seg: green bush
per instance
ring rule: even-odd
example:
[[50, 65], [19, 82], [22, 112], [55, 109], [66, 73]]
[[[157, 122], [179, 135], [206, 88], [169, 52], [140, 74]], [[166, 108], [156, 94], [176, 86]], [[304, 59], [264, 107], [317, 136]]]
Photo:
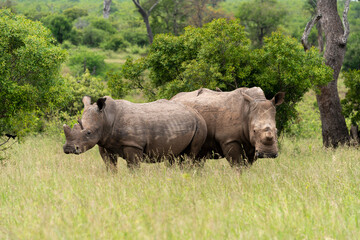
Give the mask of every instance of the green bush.
[[66, 112], [71, 116], [79, 114], [83, 108], [82, 98], [85, 96], [91, 96], [92, 100], [96, 100], [101, 97], [108, 95], [108, 92], [105, 84], [101, 79], [90, 74], [88, 70], [85, 73], [78, 77], [74, 77], [69, 75], [64, 78], [64, 85], [61, 87], [65, 88], [60, 92], [67, 92], [67, 93], [61, 102], [56, 104], [62, 112]]
[[120, 49], [124, 49], [129, 45], [127, 41], [125, 41], [123, 37], [120, 35], [114, 35], [110, 37], [110, 39], [102, 44], [102, 48], [104, 48], [106, 50], [111, 50], [116, 51]]
[[360, 70], [360, 34], [358, 31], [357, 33], [351, 34], [348, 41], [346, 48], [347, 48], [346, 54], [344, 59], [343, 70], [347, 71], [351, 69], [355, 69]]
[[69, 66], [72, 71], [75, 75], [80, 75], [84, 73], [84, 68], [86, 71], [86, 69], [92, 74], [99, 74], [105, 71], [105, 63], [104, 61], [105, 57], [103, 54], [92, 51], [89, 49], [82, 47], [81, 48], [75, 49], [74, 48], [73, 52], [69, 58]]
[[94, 28], [105, 31], [106, 32], [111, 34], [115, 34], [117, 31], [115, 27], [107, 20], [103, 18], [96, 18], [91, 20], [91, 24]]
[[149, 40], [146, 32], [135, 31], [131, 30], [126, 30], [122, 32], [124, 39], [128, 42], [134, 45], [135, 44], [139, 46], [144, 46], [149, 44]]
[[69, 8], [64, 10], [63, 13], [69, 20], [73, 21], [78, 18], [80, 17], [87, 16], [88, 14], [87, 10], [85, 9], [80, 8], [76, 7], [72, 7], [74, 8]]
[[66, 52], [58, 46], [54, 45], [55, 40], [52, 36], [51, 32], [47, 29], [39, 22], [35, 22], [27, 19], [23, 16], [13, 14], [8, 10], [0, 10], [0, 49], [2, 50], [0, 56], [0, 102], [2, 103], [0, 111], [0, 135], [7, 132], [21, 135], [25, 135], [32, 131], [37, 131], [41, 126], [41, 118], [47, 113], [50, 103], [56, 101], [58, 95], [53, 94], [49, 94], [50, 90], [58, 84], [60, 65], [66, 60]]
[[360, 74], [360, 70], [351, 70], [343, 73], [345, 86], [348, 88], [348, 92], [346, 94], [345, 99], [342, 100], [343, 113], [345, 117], [350, 119], [352, 124], [355, 125], [359, 125], [360, 123]]
[[95, 28], [91, 26], [87, 26], [83, 31], [83, 36], [82, 43], [87, 46], [90, 47], [99, 47], [101, 43], [105, 41], [108, 34], [106, 31]]
[[65, 40], [69, 39], [71, 34], [72, 26], [71, 22], [67, 19], [65, 15], [57, 14], [53, 15], [50, 15], [42, 19], [45, 25], [46, 26], [50, 29], [53, 35], [57, 40], [60, 44], [61, 43]]

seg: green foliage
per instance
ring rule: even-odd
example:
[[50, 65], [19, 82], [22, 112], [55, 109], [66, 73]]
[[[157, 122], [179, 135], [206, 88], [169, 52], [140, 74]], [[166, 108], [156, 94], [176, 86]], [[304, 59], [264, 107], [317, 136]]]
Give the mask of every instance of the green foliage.
[[170, 35], [157, 35], [146, 60], [150, 67], [150, 78], [153, 85], [160, 88], [160, 97], [170, 97], [180, 91], [194, 90], [200, 87], [206, 87], [213, 88], [217, 86], [225, 90], [234, 89], [241, 80], [245, 79], [250, 74], [248, 66], [250, 41], [247, 38], [243, 28], [237, 20], [228, 21], [224, 19], [217, 19], [201, 28], [187, 27], [184, 34], [178, 37]]
[[107, 73], [108, 82], [107, 83], [109, 89], [111, 93], [111, 96], [115, 98], [122, 98], [128, 93], [129, 89], [128, 83], [125, 83], [123, 80], [121, 73], [115, 72], [112, 71]]
[[96, 28], [104, 31], [108, 33], [113, 34], [117, 32], [116, 28], [107, 20], [103, 18], [96, 18], [91, 20], [91, 25]]
[[95, 28], [91, 26], [87, 27], [86, 27], [83, 32], [83, 38], [82, 43], [87, 46], [90, 47], [99, 47], [102, 42], [107, 38], [105, 37], [109, 34], [106, 31]]
[[102, 73], [105, 69], [105, 63], [104, 61], [105, 57], [102, 53], [98, 53], [91, 50], [87, 48], [82, 47], [72, 51], [74, 52], [72, 54], [69, 58], [69, 64], [70, 68], [75, 75], [81, 75], [84, 71], [84, 69], [88, 69], [90, 73], [94, 74], [98, 74]]
[[81, 8], [75, 7], [71, 8], [69, 8], [63, 11], [63, 13], [69, 20], [73, 21], [79, 17], [88, 16], [88, 14], [87, 10]]
[[22, 135], [39, 127], [41, 117], [48, 105], [56, 96], [49, 96], [47, 91], [57, 84], [60, 64], [65, 61], [66, 56], [66, 52], [59, 47], [54, 46], [54, 40], [49, 30], [42, 26], [40, 22], [34, 22], [22, 16], [17, 16], [13, 14], [8, 10], [0, 10], [0, 47], [1, 51], [0, 58], [0, 100], [2, 104], [0, 111], [0, 134], [7, 132], [13, 132]]
[[347, 72], [344, 72], [344, 81], [345, 85], [348, 89], [348, 91], [345, 97], [346, 98], [342, 100], [343, 113], [346, 118], [350, 118], [352, 124], [356, 125], [360, 125], [360, 74], [360, 70], [351, 70]]
[[149, 44], [149, 39], [148, 41], [147, 33], [142, 31], [135, 31], [131, 29], [123, 31], [122, 30], [122, 34], [124, 38], [127, 42], [141, 46], [145, 46]]
[[129, 44], [128, 42], [124, 40], [124, 38], [120, 35], [114, 35], [110, 37], [110, 39], [102, 44], [101, 47], [106, 50], [111, 50], [116, 51], [120, 49], [120, 50], [124, 50]]
[[347, 43], [347, 48], [344, 60], [343, 66], [343, 70], [347, 71], [351, 69], [355, 69], [360, 70], [360, 32], [356, 32], [352, 34], [351, 33]]
[[268, 36], [272, 33], [271, 32], [275, 31], [286, 15], [287, 11], [275, 0], [253, 0], [248, 2], [243, 2], [239, 8], [238, 16], [246, 27], [248, 32], [250, 33], [250, 38], [255, 46], [261, 47], [263, 43], [263, 37]]
[[155, 100], [155, 93], [152, 86], [146, 80], [144, 72], [149, 66], [144, 62], [145, 58], [140, 59], [135, 61], [134, 62], [132, 58], [128, 58], [121, 68], [120, 73], [116, 74], [110, 72], [108, 76], [109, 78], [108, 85], [112, 95], [116, 97], [121, 97], [125, 95], [130, 89], [139, 89], [143, 91], [147, 97], [151, 100]]
[[59, 92], [67, 92], [67, 94], [62, 96], [62, 102], [54, 105], [55, 106], [62, 111], [66, 112], [71, 115], [77, 115], [82, 111], [83, 107], [82, 98], [85, 96], [90, 96], [94, 102], [99, 98], [108, 95], [107, 89], [105, 83], [101, 79], [90, 74], [88, 70], [85, 73], [78, 77], [68, 76], [64, 77], [64, 83], [61, 88]]
[[71, 22], [66, 18], [66, 16], [60, 14], [56, 14], [54, 15], [50, 15], [45, 18], [42, 20], [46, 26], [50, 29], [53, 35], [57, 40], [60, 44], [61, 43], [65, 40], [70, 38], [70, 35], [72, 28]]

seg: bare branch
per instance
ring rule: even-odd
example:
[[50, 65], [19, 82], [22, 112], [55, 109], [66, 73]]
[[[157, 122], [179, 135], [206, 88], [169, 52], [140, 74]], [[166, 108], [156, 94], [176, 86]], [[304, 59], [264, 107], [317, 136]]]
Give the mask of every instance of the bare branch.
[[150, 14], [153, 9], [160, 1], [161, 0], [157, 0], [151, 8], [149, 9], [148, 13], [150, 16]]
[[307, 40], [311, 30], [316, 23], [320, 20], [322, 16], [321, 14], [316, 14], [312, 20], [308, 22], [306, 26], [302, 37], [301, 40], [302, 43], [305, 51], [307, 51], [309, 48]]
[[348, 19], [347, 17], [349, 9], [350, 0], [346, 0], [345, 3], [343, 15], [343, 22], [344, 30], [344, 34], [341, 39], [341, 44], [346, 45], [349, 34], [350, 33], [350, 29]]
[[137, 7], [142, 10], [144, 11], [144, 10], [141, 6], [139, 2], [139, 0], [132, 0], [136, 6]]

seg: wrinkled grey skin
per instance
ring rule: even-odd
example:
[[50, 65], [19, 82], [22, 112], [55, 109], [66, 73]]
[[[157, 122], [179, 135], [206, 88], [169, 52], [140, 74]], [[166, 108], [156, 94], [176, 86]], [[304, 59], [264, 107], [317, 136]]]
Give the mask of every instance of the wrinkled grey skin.
[[108, 169], [116, 172], [117, 157], [120, 156], [126, 160], [129, 168], [139, 167], [139, 161], [144, 160], [144, 157], [148, 157], [151, 162], [156, 162], [160, 161], [165, 157], [171, 158], [183, 154], [187, 154], [194, 158], [198, 153], [205, 140], [207, 131], [205, 121], [196, 111], [182, 104], [166, 100], [159, 100], [155, 102], [147, 103], [133, 103], [123, 100], [114, 100], [110, 97], [106, 96], [97, 100], [97, 102], [91, 105], [90, 97], [83, 97], [84, 109], [82, 117], [78, 124], [74, 125], [73, 129], [66, 125], [63, 126], [66, 138], [66, 142], [62, 149], [67, 153], [80, 154], [92, 148], [97, 144], [101, 155]]
[[239, 88], [230, 92], [222, 92], [209, 90], [204, 88], [191, 92], [184, 92], [176, 95], [170, 100], [182, 103], [191, 107], [198, 111], [206, 121], [208, 131], [206, 140], [199, 154], [201, 156], [205, 156], [209, 157], [209, 154], [220, 157], [225, 156], [231, 166], [239, 166], [251, 164], [258, 158], [274, 158], [278, 156], [277, 132], [275, 119], [276, 111], [276, 106], [280, 105], [284, 100], [285, 94], [281, 92], [276, 94], [273, 99], [267, 100], [261, 88], [255, 87], [253, 88]]

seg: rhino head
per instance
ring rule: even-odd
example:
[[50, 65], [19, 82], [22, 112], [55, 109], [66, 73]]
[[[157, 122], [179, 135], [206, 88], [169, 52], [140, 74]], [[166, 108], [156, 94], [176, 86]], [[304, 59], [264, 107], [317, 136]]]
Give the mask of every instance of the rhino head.
[[91, 101], [90, 97], [86, 96], [82, 100], [84, 104], [84, 111], [81, 119], [78, 120], [78, 124], [75, 124], [72, 129], [64, 123], [63, 127], [66, 139], [66, 142], [63, 147], [64, 152], [67, 154], [71, 153], [76, 154], [80, 154], [90, 149], [96, 145], [100, 140], [103, 134], [104, 118], [103, 110], [105, 105], [106, 98], [101, 98], [97, 100], [96, 104], [91, 105]]
[[253, 98], [243, 92], [244, 99], [248, 101], [250, 105], [249, 126], [249, 134], [251, 145], [255, 147], [255, 158], [276, 158], [278, 155], [277, 130], [275, 117], [276, 113], [276, 107], [284, 102], [285, 93], [282, 92], [278, 92], [271, 100], [267, 100], [266, 98], [260, 99]]

